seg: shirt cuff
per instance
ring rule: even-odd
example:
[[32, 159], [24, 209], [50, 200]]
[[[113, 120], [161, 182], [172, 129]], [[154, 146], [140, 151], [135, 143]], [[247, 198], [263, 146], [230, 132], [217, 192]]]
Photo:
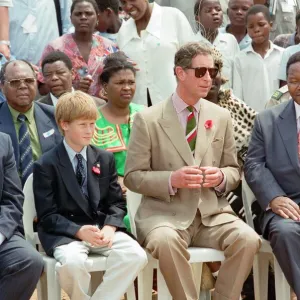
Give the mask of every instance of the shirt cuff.
[[4, 242], [5, 238], [5, 237], [0, 231], [0, 245]]
[[173, 172], [172, 171], [169, 178], [169, 182], [168, 186], [169, 184], [168, 190], [169, 188], [169, 195], [174, 196], [177, 192], [177, 188], [172, 187], [171, 181], [171, 177]]
[[216, 192], [220, 193], [218, 194], [223, 194], [225, 192], [226, 188], [226, 184], [227, 180], [225, 174], [221, 171], [223, 175], [223, 179], [221, 183], [217, 186], [214, 188]]

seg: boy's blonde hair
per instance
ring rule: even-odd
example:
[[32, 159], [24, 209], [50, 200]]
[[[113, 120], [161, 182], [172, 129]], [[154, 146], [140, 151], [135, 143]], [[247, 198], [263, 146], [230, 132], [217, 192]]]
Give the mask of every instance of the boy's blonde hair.
[[96, 105], [92, 97], [87, 94], [80, 91], [73, 91], [75, 92], [70, 92], [63, 94], [59, 99], [55, 111], [55, 118], [58, 126], [61, 132], [63, 132], [61, 127], [60, 122], [64, 121], [65, 122], [71, 122], [80, 119], [84, 119], [97, 120], [98, 116], [98, 110]]

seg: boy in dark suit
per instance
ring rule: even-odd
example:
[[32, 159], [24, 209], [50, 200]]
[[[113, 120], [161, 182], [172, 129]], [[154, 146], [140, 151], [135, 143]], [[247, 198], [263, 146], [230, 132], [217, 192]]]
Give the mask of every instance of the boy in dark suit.
[[[95, 122], [97, 118], [97, 108], [92, 98], [86, 94], [78, 91], [61, 96], [56, 108], [56, 121], [64, 136], [63, 142], [43, 156], [34, 166], [34, 190], [38, 221], [38, 233], [42, 244], [47, 254], [56, 258], [61, 264], [57, 269], [61, 287], [67, 292], [71, 299], [88, 299], [119, 300], [126, 291], [137, 275], [147, 262], [146, 254], [139, 244], [124, 233], [125, 227], [123, 223], [123, 219], [126, 213], [126, 204], [122, 197], [122, 192], [117, 180], [117, 176], [114, 159], [112, 154], [89, 145], [94, 132]], [[92, 297], [87, 296], [90, 282], [88, 253], [100, 254], [107, 257], [107, 268], [102, 282]]]

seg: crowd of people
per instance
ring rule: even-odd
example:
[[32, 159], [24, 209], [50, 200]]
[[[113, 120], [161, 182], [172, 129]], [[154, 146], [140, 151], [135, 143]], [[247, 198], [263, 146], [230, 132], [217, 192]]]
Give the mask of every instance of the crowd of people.
[[[29, 176], [33, 176], [33, 191], [37, 217], [32, 221], [44, 251], [60, 263], [56, 269], [60, 285], [72, 300], [98, 299], [119, 300], [147, 263], [147, 253], [156, 258], [173, 300], [196, 300], [198, 288], [189, 261], [188, 246], [222, 249], [225, 261], [207, 263], [207, 269], [215, 279], [213, 300], [238, 300], [241, 294], [248, 300], [253, 299], [243, 288], [261, 244], [261, 235], [268, 240], [291, 288], [293, 299], [300, 299], [299, 268], [297, 262], [300, 210], [300, 15], [298, 0], [195, 0], [191, 1], [175, 0], [0, 0], [0, 300], [29, 300], [43, 271], [43, 258], [24, 239], [22, 220], [23, 188]], [[107, 268], [102, 281], [93, 295], [89, 295], [90, 278], [88, 257], [90, 253], [107, 257]], [[255, 230], [245, 223], [242, 196], [242, 175], [246, 179], [257, 200], [253, 208]], [[135, 218], [137, 236], [133, 238], [126, 206], [128, 189], [143, 196]]]

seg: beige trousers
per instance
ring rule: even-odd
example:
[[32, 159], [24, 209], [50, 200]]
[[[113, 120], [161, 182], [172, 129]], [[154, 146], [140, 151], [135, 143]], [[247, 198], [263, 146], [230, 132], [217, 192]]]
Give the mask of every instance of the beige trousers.
[[[114, 237], [113, 244], [111, 248], [106, 247], [96, 248], [91, 247], [79, 241], [72, 242], [68, 244], [57, 247], [54, 252], [54, 257], [62, 264], [56, 268], [58, 275], [60, 285], [72, 300], [118, 300], [122, 297], [134, 280], [140, 271], [144, 268], [147, 263], [147, 256], [145, 252], [138, 243], [126, 234], [122, 232], [116, 232]], [[106, 270], [103, 277], [103, 281], [96, 290], [92, 298], [88, 294], [91, 277], [89, 271], [92, 261], [87, 258], [89, 253], [101, 255], [107, 257]]]
[[168, 227], [159, 227], [150, 232], [147, 236], [143, 246], [151, 253], [153, 257], [159, 260], [159, 265], [169, 290], [174, 300], [194, 300], [198, 299], [195, 282], [193, 277], [191, 265], [189, 263], [189, 254], [187, 250], [189, 246], [213, 248], [224, 251], [225, 256], [225, 260], [222, 264], [216, 283], [213, 298], [215, 300], [238, 300], [240, 296], [244, 282], [249, 274], [252, 267], [254, 257], [260, 247], [261, 241], [259, 236], [246, 224], [242, 220], [238, 220], [228, 223], [211, 227], [207, 227], [202, 224], [200, 213], [197, 213], [194, 222], [185, 230], [178, 230]]

